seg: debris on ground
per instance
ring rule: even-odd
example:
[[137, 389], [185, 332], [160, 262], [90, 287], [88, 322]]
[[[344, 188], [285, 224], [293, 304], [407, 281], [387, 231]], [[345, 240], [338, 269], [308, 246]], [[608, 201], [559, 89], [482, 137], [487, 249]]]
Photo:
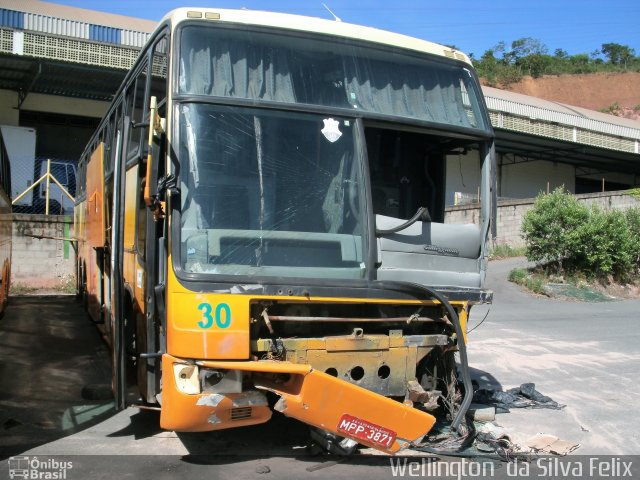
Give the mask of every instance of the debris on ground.
[[410, 400], [412, 402], [422, 403], [425, 410], [429, 412], [436, 410], [439, 407], [438, 400], [441, 396], [441, 392], [436, 390], [429, 391], [425, 391], [421, 384], [414, 380], [410, 380], [407, 385], [407, 396], [406, 400]]
[[484, 422], [482, 423], [474, 423], [475, 431], [475, 439], [474, 446], [479, 452], [495, 453], [502, 459], [508, 461], [518, 458], [526, 457], [527, 452], [523, 452], [520, 446], [512, 442], [505, 428], [493, 422]]
[[506, 429], [492, 422], [474, 422], [467, 420], [466, 429], [467, 433], [463, 435], [453, 432], [446, 424], [437, 424], [425, 438], [423, 444], [414, 446], [413, 450], [439, 455], [445, 455], [455, 457], [479, 457], [502, 461], [510, 461], [516, 458], [528, 458], [528, 452], [523, 454], [519, 446], [511, 442]]
[[426, 435], [423, 444], [414, 446], [415, 450], [429, 453], [463, 457], [482, 457], [510, 461], [516, 459], [529, 460], [532, 456], [541, 453], [566, 455], [578, 448], [579, 444], [562, 440], [552, 435], [541, 435], [529, 440], [526, 445], [520, 445], [513, 442], [505, 428], [495, 423], [495, 413], [507, 413], [512, 408], [543, 408], [559, 410], [565, 407], [537, 390], [534, 383], [524, 383], [518, 387], [504, 391], [500, 389], [479, 389], [474, 392], [473, 401], [467, 413], [465, 428], [462, 433], [452, 431], [448, 425], [439, 423]]
[[[530, 460], [540, 453], [559, 455], [564, 456], [578, 448], [579, 444], [562, 440], [552, 435], [539, 434], [522, 445], [513, 442], [507, 430], [495, 422], [496, 413], [507, 413], [512, 408], [543, 408], [559, 410], [565, 407], [537, 390], [534, 383], [524, 383], [518, 387], [504, 391], [496, 389], [479, 389], [474, 392], [473, 401], [467, 412], [466, 420], [458, 431], [451, 430], [450, 423], [440, 420], [425, 436], [422, 443], [411, 446], [411, 451], [456, 457], [484, 458], [499, 461]], [[355, 442], [343, 443], [347, 440], [322, 430], [311, 428], [313, 442], [320, 450], [345, 457], [355, 451]], [[418, 382], [410, 382], [406, 401], [430, 405], [433, 401], [431, 393], [424, 390]], [[307, 468], [308, 472], [336, 464], [330, 461]], [[380, 454], [373, 450], [370, 454]]]
[[554, 454], [564, 456], [579, 448], [580, 444], [562, 440], [553, 435], [539, 433], [525, 441], [525, 445], [537, 453], [541, 453]]
[[340, 437], [326, 430], [314, 427], [310, 427], [310, 435], [313, 443], [323, 450], [332, 454], [348, 456], [355, 452], [358, 445], [356, 441], [348, 438]]
[[467, 416], [472, 420], [476, 422], [490, 422], [495, 420], [496, 408], [493, 406], [488, 406], [484, 404], [476, 404], [472, 403], [469, 408], [467, 412]]
[[559, 404], [549, 397], [542, 394], [536, 390], [534, 383], [524, 383], [519, 387], [513, 388], [506, 391], [489, 389], [479, 389], [474, 393], [473, 402], [493, 406], [496, 408], [496, 413], [508, 413], [511, 408], [543, 408], [559, 410], [566, 406]]

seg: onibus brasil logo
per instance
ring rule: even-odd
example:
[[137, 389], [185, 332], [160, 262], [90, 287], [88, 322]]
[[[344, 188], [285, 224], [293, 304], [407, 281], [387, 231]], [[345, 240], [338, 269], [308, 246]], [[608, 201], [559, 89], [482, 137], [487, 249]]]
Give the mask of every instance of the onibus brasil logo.
[[58, 480], [63, 480], [67, 479], [67, 471], [73, 468], [72, 461], [62, 461], [50, 458], [44, 459], [38, 459], [38, 457], [18, 456], [8, 458], [9, 474], [10, 480], [17, 479]]

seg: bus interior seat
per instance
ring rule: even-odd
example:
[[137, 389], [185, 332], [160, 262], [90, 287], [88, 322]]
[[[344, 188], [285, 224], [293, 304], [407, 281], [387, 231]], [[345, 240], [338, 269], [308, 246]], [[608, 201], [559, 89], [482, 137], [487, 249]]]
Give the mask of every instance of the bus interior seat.
[[[479, 266], [482, 243], [481, 229], [476, 224], [446, 224], [435, 222], [418, 222], [396, 233], [378, 237], [379, 265], [379, 278], [393, 280], [403, 279], [423, 284], [432, 285], [467, 287], [479, 287], [481, 283], [481, 274]], [[376, 229], [389, 229], [402, 223], [401, 219], [376, 214]]]

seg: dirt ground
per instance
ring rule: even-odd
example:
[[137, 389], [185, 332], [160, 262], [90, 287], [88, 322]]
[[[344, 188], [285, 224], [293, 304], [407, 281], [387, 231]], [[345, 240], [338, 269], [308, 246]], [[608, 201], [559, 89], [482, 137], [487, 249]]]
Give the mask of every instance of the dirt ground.
[[630, 284], [626, 285], [612, 282], [604, 286], [600, 284], [595, 285], [595, 289], [602, 291], [605, 294], [618, 299], [640, 299], [640, 284]]

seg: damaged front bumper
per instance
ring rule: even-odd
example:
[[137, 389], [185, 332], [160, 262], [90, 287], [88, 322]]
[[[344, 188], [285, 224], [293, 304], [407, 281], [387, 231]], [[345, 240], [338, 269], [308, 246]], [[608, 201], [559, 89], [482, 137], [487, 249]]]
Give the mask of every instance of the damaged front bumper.
[[[343, 380], [314, 369], [309, 365], [278, 361], [205, 361], [189, 362], [164, 353], [162, 358], [164, 375], [162, 395], [161, 426], [166, 429], [181, 431], [208, 431], [263, 423], [269, 420], [272, 412], [262, 391], [269, 391], [281, 397], [273, 409], [310, 425], [388, 453], [393, 453], [420, 441], [435, 423], [435, 418], [431, 415]], [[207, 389], [200, 388], [205, 372], [234, 372], [230, 377], [240, 379], [224, 386], [221, 381]], [[253, 384], [253, 389], [243, 392], [243, 385]]]

